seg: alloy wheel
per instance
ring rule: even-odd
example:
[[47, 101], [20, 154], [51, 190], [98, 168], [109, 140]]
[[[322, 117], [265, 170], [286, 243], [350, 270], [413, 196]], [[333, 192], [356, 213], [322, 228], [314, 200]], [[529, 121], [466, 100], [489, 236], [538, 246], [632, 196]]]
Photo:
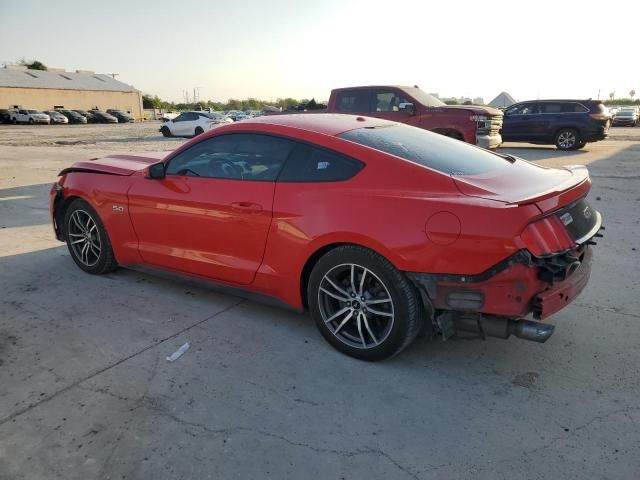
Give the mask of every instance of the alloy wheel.
[[75, 257], [84, 265], [88, 267], [93, 267], [99, 261], [102, 250], [102, 245], [97, 224], [90, 214], [83, 210], [79, 209], [73, 212], [70, 217], [68, 227], [69, 244]]
[[559, 134], [558, 139], [558, 145], [563, 149], [569, 149], [573, 147], [576, 143], [576, 133], [569, 131], [564, 131]]
[[365, 349], [376, 347], [385, 341], [391, 332], [395, 317], [393, 300], [386, 285], [377, 275], [370, 270], [358, 264], [349, 263], [335, 266], [325, 274], [320, 283], [318, 293], [318, 302], [320, 313], [325, 324], [334, 336], [343, 343], [354, 348]]

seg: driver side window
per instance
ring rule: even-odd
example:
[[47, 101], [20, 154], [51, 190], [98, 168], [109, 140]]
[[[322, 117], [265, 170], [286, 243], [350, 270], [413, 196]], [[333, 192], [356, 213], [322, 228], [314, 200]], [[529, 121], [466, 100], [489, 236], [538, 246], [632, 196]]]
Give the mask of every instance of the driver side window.
[[246, 133], [237, 133], [217, 136], [205, 139], [180, 153], [170, 160], [166, 171], [167, 175], [191, 176], [235, 180], [268, 181], [275, 181], [286, 159], [294, 145], [292, 141], [274, 136]]
[[505, 113], [508, 115], [524, 115], [537, 113], [536, 103], [526, 103], [524, 104], [517, 105], [508, 109]]

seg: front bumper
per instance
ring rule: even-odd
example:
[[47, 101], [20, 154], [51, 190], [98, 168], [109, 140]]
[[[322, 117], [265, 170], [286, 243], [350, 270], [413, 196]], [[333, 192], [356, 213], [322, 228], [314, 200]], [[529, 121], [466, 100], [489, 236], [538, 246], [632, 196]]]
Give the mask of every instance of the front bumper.
[[496, 134], [476, 134], [476, 145], [483, 148], [492, 150], [495, 149], [502, 144], [502, 136], [498, 133]]

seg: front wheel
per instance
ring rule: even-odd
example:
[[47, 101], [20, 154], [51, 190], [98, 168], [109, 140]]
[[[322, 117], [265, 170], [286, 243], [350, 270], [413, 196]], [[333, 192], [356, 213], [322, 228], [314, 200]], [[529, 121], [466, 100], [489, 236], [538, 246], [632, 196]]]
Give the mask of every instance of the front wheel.
[[194, 131], [194, 136], [197, 136], [203, 133], [205, 133], [204, 132], [203, 128], [199, 127], [196, 127]]
[[88, 203], [80, 199], [75, 199], [65, 212], [64, 227], [65, 237], [69, 251], [75, 263], [83, 270], [88, 273], [97, 274], [107, 273], [116, 269], [117, 265], [106, 230], [97, 213]]
[[557, 134], [555, 140], [555, 144], [558, 149], [564, 151], [571, 150], [575, 149], [580, 142], [579, 136], [577, 131], [573, 129], [561, 129]]
[[307, 290], [308, 303], [311, 315], [324, 338], [339, 351], [359, 359], [373, 361], [380, 360], [396, 355], [414, 340], [419, 331], [422, 308], [418, 294], [408, 279], [383, 257], [370, 250], [356, 246], [345, 245], [335, 248], [323, 256], [313, 268]]
[[162, 126], [160, 131], [164, 137], [170, 137], [171, 135], [171, 133], [168, 127], [164, 126]]

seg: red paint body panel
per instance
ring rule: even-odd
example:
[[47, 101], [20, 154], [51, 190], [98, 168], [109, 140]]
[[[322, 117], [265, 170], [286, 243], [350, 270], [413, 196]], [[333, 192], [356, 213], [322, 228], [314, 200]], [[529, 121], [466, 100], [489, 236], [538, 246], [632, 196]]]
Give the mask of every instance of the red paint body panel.
[[[511, 170], [511, 182], [507, 171], [483, 178], [455, 178], [417, 164], [337, 137], [339, 133], [361, 127], [395, 125], [384, 120], [343, 115], [307, 115], [264, 117], [223, 126], [190, 140], [172, 153], [120, 155], [75, 164], [59, 181], [59, 187], [52, 189], [52, 206], [58, 198], [82, 197], [96, 209], [108, 231], [117, 261], [123, 265], [148, 265], [209, 279], [273, 296], [296, 308], [302, 308], [301, 281], [305, 264], [318, 251], [334, 244], [347, 243], [362, 245], [384, 256], [401, 271], [457, 275], [478, 275], [534, 243], [554, 252], [565, 246], [561, 227], [552, 220], [530, 226], [543, 218], [543, 212], [553, 211], [586, 194], [591, 184], [587, 176], [567, 170], [536, 169], [535, 186], [518, 178], [522, 171], [536, 168], [522, 161]], [[172, 175], [160, 181], [146, 178], [147, 166], [158, 161], [169, 162], [174, 155], [207, 138], [232, 132], [255, 132], [286, 137], [321, 146], [360, 160], [366, 166], [348, 181], [310, 183], [226, 180]], [[482, 312], [513, 317], [524, 316], [531, 308], [533, 299], [547, 288], [534, 267], [515, 265], [481, 284], [487, 300]], [[522, 300], [514, 301], [516, 285]], [[557, 307], [546, 300], [550, 311]], [[72, 171], [76, 168], [97, 172]], [[113, 205], [125, 207], [120, 212]]]
[[262, 260], [272, 214], [272, 205], [275, 182], [248, 182], [175, 176], [156, 181], [150, 181], [137, 174], [129, 191], [129, 209], [139, 241], [139, 251], [144, 261], [149, 264], [237, 284], [245, 285], [251, 283]]

